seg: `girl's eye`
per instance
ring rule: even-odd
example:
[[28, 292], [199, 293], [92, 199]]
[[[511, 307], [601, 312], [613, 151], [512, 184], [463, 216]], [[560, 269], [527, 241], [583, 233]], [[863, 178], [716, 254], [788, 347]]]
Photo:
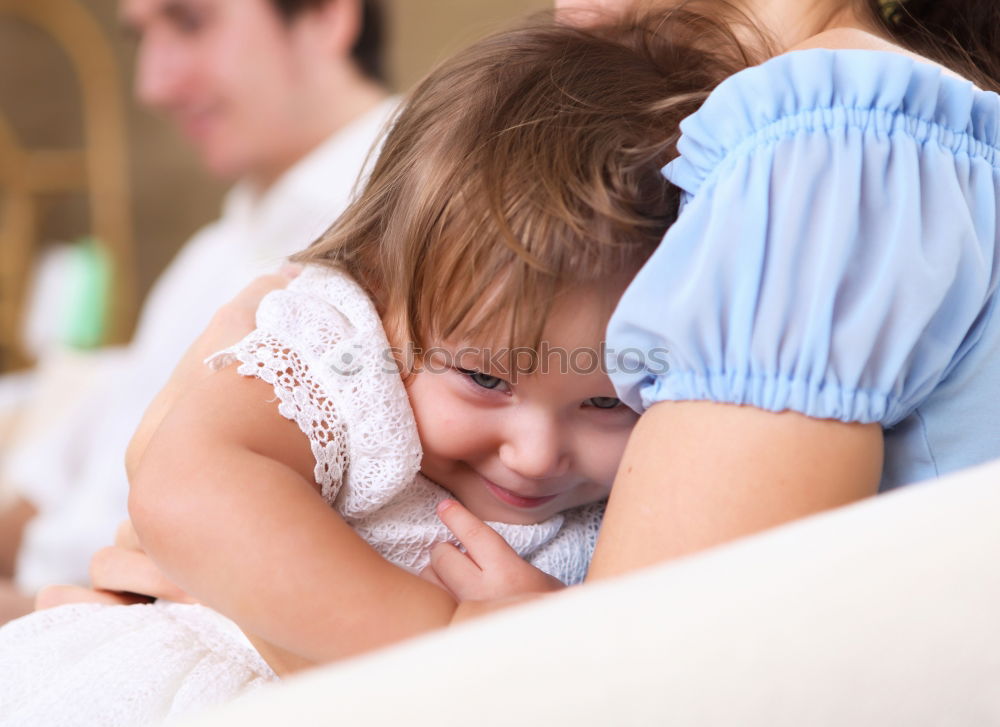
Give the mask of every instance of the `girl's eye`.
[[586, 401], [587, 404], [599, 409], [613, 409], [621, 405], [622, 403], [618, 398], [612, 397], [592, 397]]
[[475, 370], [470, 370], [458, 368], [459, 372], [466, 376], [474, 383], [481, 388], [489, 390], [503, 390], [508, 385], [504, 380]]

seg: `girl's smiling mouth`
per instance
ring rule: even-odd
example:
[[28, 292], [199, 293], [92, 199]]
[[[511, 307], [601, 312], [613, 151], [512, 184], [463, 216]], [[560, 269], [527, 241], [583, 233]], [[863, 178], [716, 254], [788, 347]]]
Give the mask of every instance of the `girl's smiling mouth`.
[[480, 476], [489, 491], [498, 499], [505, 503], [519, 508], [530, 509], [546, 504], [556, 498], [557, 494], [541, 497], [526, 497], [519, 495], [496, 484], [484, 477]]

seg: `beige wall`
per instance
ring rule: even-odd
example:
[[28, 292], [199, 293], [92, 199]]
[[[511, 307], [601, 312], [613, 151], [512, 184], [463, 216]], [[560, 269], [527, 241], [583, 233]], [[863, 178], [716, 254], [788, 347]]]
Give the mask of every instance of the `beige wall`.
[[[200, 173], [194, 155], [164, 122], [139, 108], [126, 98], [126, 128], [132, 213], [140, 293], [145, 292], [159, 270], [169, 261], [180, 243], [216, 212], [223, 187]], [[32, 26], [11, 20], [0, 13], [0, 110], [14, 128], [19, 141], [24, 147], [64, 149], [78, 147], [82, 140], [81, 100], [72, 66], [64, 53], [44, 34]], [[90, 231], [86, 204], [82, 195], [62, 194], [46, 198], [42, 207], [41, 229], [45, 240], [72, 240]], [[116, 18], [116, 0], [81, 0], [103, 27], [118, 64], [122, 94], [127, 97], [131, 77], [132, 47], [119, 30]]]
[[390, 46], [390, 67], [394, 84], [399, 88], [407, 88], [437, 61], [480, 36], [503, 26], [521, 14], [549, 7], [552, 0], [396, 0], [387, 3], [393, 34]]
[[[202, 174], [192, 153], [167, 124], [129, 102], [127, 128], [133, 212], [140, 293], [144, 292], [177, 249], [196, 229], [216, 216], [224, 186]], [[0, 0], [0, 110], [13, 126], [21, 143], [33, 147], [69, 148], [81, 142], [80, 99], [71, 67], [65, 55], [37, 29], [3, 17]], [[519, 14], [549, 6], [549, 0], [385, 0], [390, 30], [388, 58], [391, 80], [396, 90], [405, 90], [439, 59], [484, 33], [508, 23]], [[89, 231], [85, 201], [77, 195], [59, 195], [45, 201], [42, 226], [46, 239], [72, 239]], [[133, 49], [116, 26], [116, 0], [79, 0], [100, 22], [117, 57], [124, 95], [130, 83]]]

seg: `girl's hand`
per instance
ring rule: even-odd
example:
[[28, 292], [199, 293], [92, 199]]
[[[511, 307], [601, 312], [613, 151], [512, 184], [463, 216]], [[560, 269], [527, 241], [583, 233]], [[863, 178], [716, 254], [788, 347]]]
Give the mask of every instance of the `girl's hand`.
[[514, 551], [499, 534], [454, 500], [445, 500], [438, 507], [438, 516], [466, 549], [465, 553], [450, 543], [439, 543], [432, 551], [430, 564], [422, 574], [424, 578], [446, 589], [460, 602], [471, 601], [490, 601], [473, 610], [477, 613], [516, 604], [545, 593], [557, 591], [566, 587], [560, 581], [529, 564]]
[[58, 585], [42, 589], [36, 598], [35, 609], [40, 610], [73, 603], [99, 603], [113, 605], [129, 605], [139, 603], [147, 603], [158, 598], [183, 603], [196, 603], [194, 599], [164, 576], [142, 548], [130, 521], [124, 521], [118, 530], [114, 545], [98, 551], [92, 559], [90, 570], [92, 588]]
[[288, 264], [279, 273], [259, 277], [246, 286], [234, 299], [222, 306], [213, 316], [208, 326], [188, 349], [172, 373], [170, 378], [148, 407], [128, 447], [126, 454], [126, 469], [130, 477], [134, 473], [150, 439], [168, 412], [178, 399], [213, 372], [203, 363], [207, 357], [236, 343], [255, 329], [256, 311], [263, 297], [274, 290], [283, 288], [302, 271], [299, 266]]

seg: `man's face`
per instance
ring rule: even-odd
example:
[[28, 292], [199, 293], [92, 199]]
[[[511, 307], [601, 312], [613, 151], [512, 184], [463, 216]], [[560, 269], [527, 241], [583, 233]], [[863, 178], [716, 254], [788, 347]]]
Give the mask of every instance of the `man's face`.
[[313, 132], [309, 123], [311, 104], [310, 83], [317, 65], [331, 60], [319, 57], [320, 49], [308, 27], [308, 15], [286, 25], [268, 0], [121, 0], [122, 21], [136, 35], [139, 49], [134, 91], [140, 101], [166, 114], [195, 145], [211, 173], [229, 179], [244, 177], [266, 179], [278, 176], [316, 139], [303, 139]]

